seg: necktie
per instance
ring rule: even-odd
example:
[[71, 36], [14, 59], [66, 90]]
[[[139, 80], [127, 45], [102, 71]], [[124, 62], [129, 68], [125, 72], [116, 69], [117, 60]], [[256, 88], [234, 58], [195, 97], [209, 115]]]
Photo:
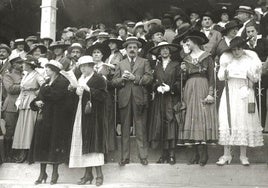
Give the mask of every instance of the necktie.
[[131, 67], [131, 71], [133, 71], [134, 64], [135, 62], [134, 63], [134, 58], [131, 58], [131, 62], [130, 63]]

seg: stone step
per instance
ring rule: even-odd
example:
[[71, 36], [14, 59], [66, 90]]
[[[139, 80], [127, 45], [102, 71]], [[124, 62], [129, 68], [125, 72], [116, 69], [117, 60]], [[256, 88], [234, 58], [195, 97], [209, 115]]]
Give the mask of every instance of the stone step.
[[[211, 187], [215, 188], [230, 187], [236, 188], [239, 187], [256, 187], [254, 188], [268, 187], [268, 180], [267, 175], [268, 169], [266, 164], [254, 164], [248, 167], [245, 167], [241, 165], [233, 164], [220, 167], [212, 164], [201, 167], [198, 165], [193, 165], [177, 164], [172, 166], [167, 164], [150, 164], [147, 166], [143, 166], [137, 163], [133, 163], [124, 167], [120, 167], [115, 163], [111, 163], [103, 166], [104, 182], [103, 188], [136, 188], [140, 187], [149, 188], [155, 188], [196, 187]], [[48, 183], [35, 186], [33, 183], [37, 178], [39, 174], [39, 164], [34, 164], [30, 165], [26, 164], [5, 163], [0, 168], [0, 188], [17, 188], [50, 187], [49, 182], [51, 175], [51, 166], [47, 166], [48, 179]], [[70, 169], [65, 165], [60, 165], [59, 172], [60, 176], [57, 185], [50, 186], [54, 188], [91, 187], [95, 187], [95, 180], [92, 185], [79, 186], [75, 184], [83, 174], [85, 169]]]
[[[266, 163], [268, 160], [268, 135], [266, 132], [264, 135], [263, 133], [264, 139], [264, 146], [260, 147], [252, 148], [248, 148], [247, 154], [251, 163]], [[222, 154], [223, 156], [223, 146], [219, 145], [210, 145], [208, 150], [209, 154], [209, 159], [208, 163], [215, 163]], [[178, 146], [176, 149], [176, 161], [179, 163], [187, 163], [189, 156], [189, 151], [188, 147], [184, 146]], [[119, 161], [121, 157], [120, 150], [121, 138], [117, 136], [118, 150], [111, 152], [107, 155], [108, 162], [117, 162]], [[131, 155], [131, 162], [139, 162], [137, 146], [136, 144], [135, 137], [131, 137], [130, 141]], [[160, 149], [152, 150], [154, 149], [149, 149], [149, 153], [148, 158], [149, 162], [153, 162], [152, 163], [157, 161], [161, 154], [161, 150]], [[234, 147], [232, 147], [233, 161], [231, 162], [236, 163], [240, 163], [239, 159], [239, 155], [240, 151], [238, 146]]]

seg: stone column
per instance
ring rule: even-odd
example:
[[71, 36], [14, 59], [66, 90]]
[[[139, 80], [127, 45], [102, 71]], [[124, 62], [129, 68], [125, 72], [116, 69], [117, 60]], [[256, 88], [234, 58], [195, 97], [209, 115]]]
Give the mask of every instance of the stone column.
[[41, 11], [41, 23], [40, 38], [45, 38], [47, 37], [53, 39], [53, 41], [55, 41], [56, 35], [56, 22], [57, 0], [42, 0]]

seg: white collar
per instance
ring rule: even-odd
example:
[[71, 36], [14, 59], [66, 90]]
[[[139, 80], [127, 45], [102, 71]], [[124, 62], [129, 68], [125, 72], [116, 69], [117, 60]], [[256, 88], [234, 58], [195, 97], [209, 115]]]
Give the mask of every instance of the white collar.
[[[127, 57], [129, 61], [130, 63], [132, 59], [132, 57], [131, 59], [128, 55]], [[134, 57], [133, 61], [135, 62], [137, 58], [137, 57], [138, 56]]]

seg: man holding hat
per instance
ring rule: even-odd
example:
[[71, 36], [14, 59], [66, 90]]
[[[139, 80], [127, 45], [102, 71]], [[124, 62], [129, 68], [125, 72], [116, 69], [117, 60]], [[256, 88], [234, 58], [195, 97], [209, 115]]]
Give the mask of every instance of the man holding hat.
[[119, 163], [120, 166], [124, 166], [130, 162], [130, 126], [134, 120], [136, 135], [136, 141], [138, 146], [138, 150], [141, 164], [146, 165], [148, 164], [147, 158], [148, 152], [148, 147], [146, 135], [146, 125], [147, 113], [148, 99], [146, 87], [151, 83], [153, 78], [151, 68], [149, 62], [145, 59], [138, 56], [138, 49], [142, 45], [136, 37], [128, 37], [125, 43], [123, 43], [123, 47], [125, 47], [127, 52], [127, 57], [119, 63], [116, 69], [114, 77], [112, 81], [114, 86], [118, 88], [118, 96], [119, 104], [122, 126], [122, 137], [121, 160]]

